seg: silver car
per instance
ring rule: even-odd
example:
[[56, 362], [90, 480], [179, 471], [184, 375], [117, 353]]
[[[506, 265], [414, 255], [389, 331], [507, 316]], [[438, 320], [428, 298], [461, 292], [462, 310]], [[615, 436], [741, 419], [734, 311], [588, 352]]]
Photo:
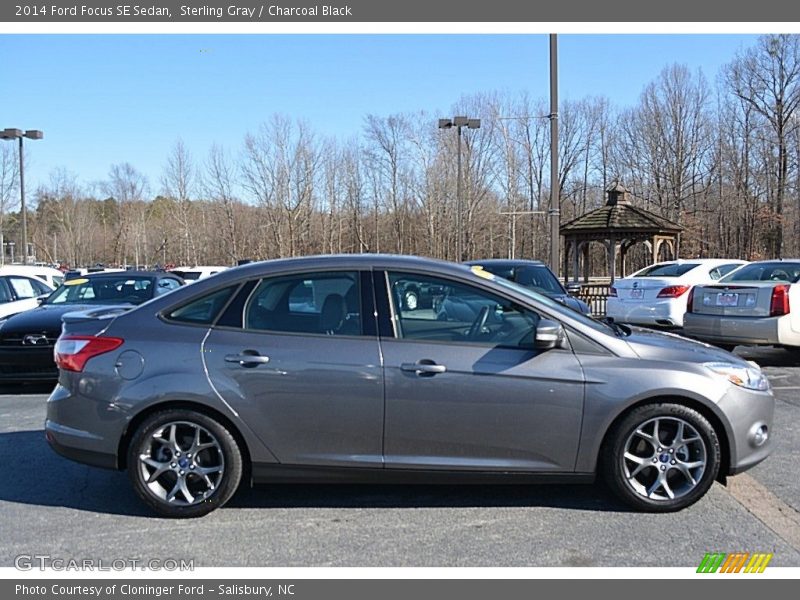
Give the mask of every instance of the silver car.
[[750, 345], [773, 345], [800, 349], [800, 260], [771, 260], [750, 263], [719, 280], [718, 284], [697, 286], [691, 292], [684, 321], [684, 331], [687, 335], [708, 341], [729, 350], [739, 344]]
[[[672, 335], [599, 323], [533, 291], [474, 267], [402, 256], [344, 255], [267, 261], [234, 268], [128, 311], [113, 309], [67, 315], [55, 350], [61, 378], [48, 401], [46, 436], [54, 450], [74, 460], [102, 467], [127, 470], [136, 493], [158, 514], [171, 517], [197, 517], [227, 503], [242, 481], [501, 482], [591, 482], [599, 472], [626, 503], [647, 511], [673, 511], [690, 505], [704, 495], [713, 482], [752, 467], [770, 454], [774, 397], [760, 368], [717, 348]], [[438, 290], [436, 308], [404, 308], [402, 292], [412, 286]]]

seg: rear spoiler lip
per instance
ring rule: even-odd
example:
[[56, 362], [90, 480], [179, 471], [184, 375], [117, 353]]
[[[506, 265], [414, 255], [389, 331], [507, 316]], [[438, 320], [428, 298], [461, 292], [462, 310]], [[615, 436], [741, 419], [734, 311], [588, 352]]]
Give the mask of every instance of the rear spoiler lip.
[[65, 313], [62, 317], [62, 322], [66, 324], [71, 324], [84, 322], [93, 320], [108, 319], [112, 319], [133, 309], [136, 305], [129, 305], [98, 306], [98, 307], [86, 310]]

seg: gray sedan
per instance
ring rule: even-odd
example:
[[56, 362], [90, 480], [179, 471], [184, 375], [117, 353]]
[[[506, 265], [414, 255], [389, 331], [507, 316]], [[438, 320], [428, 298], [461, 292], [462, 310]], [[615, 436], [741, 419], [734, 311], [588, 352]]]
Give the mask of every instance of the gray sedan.
[[[599, 472], [622, 499], [642, 511], [673, 511], [695, 503], [715, 481], [752, 467], [770, 454], [774, 398], [761, 369], [722, 350], [671, 335], [596, 322], [544, 296], [478, 268], [412, 257], [369, 255], [345, 255], [267, 261], [234, 268], [128, 311], [68, 314], [55, 351], [61, 377], [48, 402], [46, 437], [57, 452], [83, 463], [127, 471], [138, 496], [158, 514], [171, 517], [201, 516], [228, 502], [241, 481], [500, 482], [591, 482]], [[440, 290], [450, 301], [433, 308], [405, 309], [402, 294], [411, 286]]]

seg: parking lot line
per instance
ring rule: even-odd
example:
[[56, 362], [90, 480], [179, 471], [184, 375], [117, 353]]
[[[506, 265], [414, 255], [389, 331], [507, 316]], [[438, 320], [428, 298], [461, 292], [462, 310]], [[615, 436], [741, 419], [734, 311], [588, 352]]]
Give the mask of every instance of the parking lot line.
[[800, 513], [784, 502], [767, 488], [751, 476], [745, 473], [729, 479], [727, 489], [731, 496], [756, 518], [795, 549], [800, 551]]

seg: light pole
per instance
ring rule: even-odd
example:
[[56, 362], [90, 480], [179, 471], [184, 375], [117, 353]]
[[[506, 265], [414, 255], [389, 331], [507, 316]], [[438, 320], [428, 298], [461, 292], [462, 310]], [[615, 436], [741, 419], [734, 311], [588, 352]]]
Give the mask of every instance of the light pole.
[[7, 128], [0, 132], [0, 139], [7, 140], [19, 139], [19, 164], [20, 186], [20, 204], [22, 228], [23, 264], [27, 264], [28, 258], [27, 215], [25, 201], [24, 174], [23, 145], [23, 138], [27, 138], [33, 140], [39, 140], [43, 138], [43, 132], [39, 130], [28, 130], [23, 132], [22, 130], [13, 128]]
[[551, 193], [549, 214], [550, 224], [550, 267], [557, 276], [560, 271], [560, 193], [558, 154], [558, 79], [557, 56], [557, 34], [550, 34], [550, 108], [551, 138]]
[[457, 130], [457, 165], [456, 214], [456, 227], [457, 231], [456, 240], [456, 255], [459, 262], [463, 260], [462, 236], [462, 227], [461, 223], [462, 213], [461, 182], [461, 144], [462, 128], [475, 129], [480, 128], [480, 119], [473, 119], [463, 116], [457, 116], [452, 119], [438, 119], [438, 129], [449, 129], [455, 127]]

